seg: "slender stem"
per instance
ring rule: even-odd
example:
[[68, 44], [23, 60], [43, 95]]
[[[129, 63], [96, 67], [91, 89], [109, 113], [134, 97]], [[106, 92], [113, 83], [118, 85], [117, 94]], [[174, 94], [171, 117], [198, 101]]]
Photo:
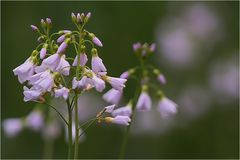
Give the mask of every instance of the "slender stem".
[[57, 112], [58, 114], [66, 124], [66, 125], [70, 125], [68, 123], [62, 114], [53, 106], [52, 105], [45, 102], [45, 104], [46, 104]]
[[54, 140], [52, 139], [44, 139], [44, 148], [43, 155], [43, 159], [51, 159], [52, 157], [53, 152]]
[[69, 122], [68, 129], [68, 140], [69, 144], [68, 149], [68, 159], [71, 159], [72, 157], [73, 144], [72, 141], [72, 114], [71, 105], [69, 101], [69, 99], [67, 100], [68, 110], [68, 124]]
[[127, 128], [127, 129], [123, 138], [123, 140], [121, 146], [119, 155], [119, 159], [123, 159], [125, 155], [127, 145], [128, 141], [129, 134], [131, 126], [133, 122], [133, 119], [134, 115], [138, 96], [139, 96], [140, 92], [140, 87], [137, 87], [135, 93], [132, 103], [133, 109], [132, 107], [133, 112], [130, 118], [131, 118], [131, 122]]
[[78, 118], [78, 95], [76, 92], [75, 103], [75, 136], [76, 134], [75, 143], [74, 158], [74, 159], [78, 159], [78, 144], [79, 134], [78, 123], [79, 125]]

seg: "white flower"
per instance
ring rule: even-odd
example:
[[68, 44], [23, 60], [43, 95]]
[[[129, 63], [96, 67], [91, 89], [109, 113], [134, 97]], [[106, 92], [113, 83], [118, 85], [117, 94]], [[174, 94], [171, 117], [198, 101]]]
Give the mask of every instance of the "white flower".
[[68, 97], [69, 93], [69, 89], [65, 87], [61, 87], [63, 88], [57, 89], [54, 90], [55, 94], [55, 96], [56, 98], [61, 97], [62, 97], [66, 100]]
[[26, 80], [30, 80], [29, 79], [34, 73], [34, 68], [35, 66], [32, 60], [31, 61], [31, 57], [29, 58], [22, 64], [13, 70], [15, 76], [16, 74], [18, 77], [18, 79], [20, 83], [24, 83]]
[[152, 104], [151, 99], [147, 92], [142, 92], [141, 95], [140, 95], [136, 106], [137, 110], [142, 111], [147, 111], [151, 109]]
[[3, 122], [3, 129], [6, 135], [6, 136], [11, 137], [15, 137], [23, 128], [23, 124], [21, 120], [22, 119], [16, 118], [8, 118], [10, 119], [5, 119]]
[[109, 103], [113, 104], [117, 104], [120, 100], [122, 96], [122, 92], [112, 88], [113, 89], [111, 89], [103, 95], [103, 99]]
[[128, 106], [121, 107], [117, 109], [112, 112], [112, 116], [116, 117], [117, 116], [126, 116], [130, 117], [132, 114], [132, 105], [130, 104], [126, 105]]
[[163, 118], [168, 118], [169, 116], [177, 113], [177, 104], [175, 103], [171, 100], [165, 97], [164, 97], [159, 101], [158, 106], [158, 108], [157, 108]]

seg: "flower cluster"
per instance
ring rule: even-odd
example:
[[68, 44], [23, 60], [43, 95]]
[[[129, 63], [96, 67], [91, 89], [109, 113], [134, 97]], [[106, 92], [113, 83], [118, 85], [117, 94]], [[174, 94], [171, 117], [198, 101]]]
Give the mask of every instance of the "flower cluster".
[[[101, 58], [99, 57], [98, 52], [94, 45], [102, 47], [102, 42], [94, 34], [89, 32], [85, 29], [83, 27], [88, 21], [91, 16], [91, 13], [85, 14], [78, 14], [76, 15], [72, 13], [72, 20], [78, 27], [79, 31], [62, 30], [49, 36], [49, 32], [52, 26], [52, 22], [50, 18], [41, 21], [41, 25], [43, 32], [37, 27], [33, 25], [31, 25], [32, 30], [39, 34], [40, 45], [32, 52], [30, 57], [22, 64], [13, 70], [14, 74], [17, 76], [20, 83], [26, 82], [24, 88], [24, 101], [43, 101], [46, 94], [50, 93], [56, 97], [63, 97], [66, 101], [72, 92], [77, 91], [77, 92], [86, 91], [95, 88], [98, 92], [102, 92], [104, 90], [106, 81], [116, 90], [121, 91], [125, 85], [126, 79], [112, 77], [107, 75], [107, 70]], [[91, 67], [87, 67], [88, 57], [86, 50], [86, 43], [90, 43], [92, 46], [91, 52], [89, 56], [91, 56]], [[76, 55], [74, 59], [68, 56], [67, 51], [71, 44], [76, 48]], [[70, 85], [66, 85], [64, 82], [67, 76], [71, 82]], [[75, 76], [71, 77], [72, 72], [76, 72]], [[52, 38], [57, 35], [59, 36], [56, 40]], [[69, 60], [73, 60], [73, 62], [69, 62]]]
[[[113, 111], [112, 114], [114, 117], [121, 116], [126, 116], [131, 117], [135, 108], [139, 111], [147, 111], [151, 109], [152, 105], [152, 101], [150, 95], [150, 89], [154, 89], [154, 92], [158, 98], [158, 105], [157, 109], [160, 113], [163, 118], [166, 118], [173, 114], [177, 113], [177, 105], [172, 101], [165, 96], [163, 92], [160, 88], [160, 85], [166, 85], [166, 79], [160, 70], [152, 66], [153, 65], [146, 64], [146, 61], [151, 54], [155, 51], [156, 45], [154, 44], [149, 45], [146, 43], [142, 45], [138, 42], [138, 43], [133, 44], [133, 49], [140, 62], [140, 66], [132, 68], [122, 73], [120, 77], [126, 79], [132, 78], [140, 81], [139, 87], [141, 88], [141, 92], [137, 93], [138, 99], [134, 99], [130, 100], [128, 104]], [[122, 95], [122, 91], [117, 90], [115, 89], [111, 89], [103, 95], [103, 99], [109, 103], [114, 104], [118, 104], [121, 99]], [[152, 82], [150, 81], [152, 76], [155, 77]]]

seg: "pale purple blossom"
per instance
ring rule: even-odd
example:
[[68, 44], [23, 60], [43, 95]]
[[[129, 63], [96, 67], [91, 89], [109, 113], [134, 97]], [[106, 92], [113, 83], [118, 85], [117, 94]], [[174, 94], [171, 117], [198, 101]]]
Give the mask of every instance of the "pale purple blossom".
[[94, 44], [95, 44], [100, 47], [103, 47], [103, 45], [101, 41], [99, 39], [99, 37], [98, 39], [95, 35], [92, 40]]
[[[80, 66], [85, 66], [88, 60], [87, 55], [84, 53], [80, 53]], [[72, 65], [73, 66], [77, 66], [78, 58], [78, 56], [76, 56]]]
[[103, 95], [103, 99], [107, 102], [113, 104], [118, 104], [122, 96], [122, 92], [117, 90], [113, 88], [111, 89]]
[[37, 31], [38, 29], [39, 28], [34, 25], [29, 26], [31, 27], [32, 31]]
[[74, 89], [78, 88], [79, 89], [83, 89], [88, 87], [86, 86], [93, 85], [93, 83], [92, 79], [89, 78], [85, 76], [83, 76], [81, 80], [78, 81], [75, 76], [72, 81], [72, 88]]
[[63, 54], [65, 51], [68, 45], [67, 42], [63, 41], [65, 42], [62, 42], [58, 49], [56, 53], [59, 54]]
[[23, 92], [24, 96], [24, 100], [25, 102], [30, 101], [38, 100], [42, 93], [42, 91], [33, 87], [31, 88], [30, 89], [25, 86], [23, 87], [24, 91]]
[[29, 80], [30, 77], [34, 74], [34, 70], [35, 66], [32, 60], [31, 61], [31, 57], [27, 59], [24, 63], [17, 67], [13, 70], [15, 76], [16, 74], [18, 77], [18, 79], [20, 83], [24, 83], [25, 81]]
[[130, 76], [129, 71], [127, 71], [123, 72], [120, 76], [120, 78], [126, 79], [130, 78], [128, 77]]
[[82, 20], [80, 13], [77, 13], [77, 21], [78, 23], [83, 21]]
[[102, 92], [104, 90], [105, 86], [105, 82], [101, 79], [99, 78], [95, 75], [93, 75], [92, 79], [93, 81], [93, 85], [94, 83], [95, 88], [98, 92]]
[[91, 16], [91, 12], [88, 12], [86, 16], [86, 17], [88, 20]]
[[136, 106], [137, 110], [142, 111], [147, 111], [151, 109], [152, 103], [151, 99], [148, 93], [146, 92], [142, 92], [140, 95]]
[[119, 91], [122, 91], [125, 86], [125, 82], [128, 80], [121, 78], [110, 77], [108, 76], [107, 80], [113, 88]]
[[160, 83], [162, 84], [166, 84], [166, 79], [164, 75], [163, 74], [159, 74], [157, 78]]
[[115, 117], [110, 119], [110, 122], [113, 123], [117, 124], [124, 125], [128, 126], [131, 121], [131, 119], [127, 116], [117, 116]]
[[57, 89], [54, 90], [55, 94], [55, 96], [56, 98], [61, 97], [62, 97], [66, 100], [68, 97], [69, 93], [69, 89], [65, 87], [61, 87], [63, 88]]
[[175, 103], [171, 100], [165, 97], [164, 97], [159, 101], [157, 110], [158, 110], [163, 118], [168, 118], [169, 116], [177, 113], [177, 104]]
[[54, 82], [54, 75], [48, 70], [46, 70], [46, 71], [38, 73], [34, 75], [30, 78], [30, 83], [35, 87], [40, 89], [44, 91], [51, 91], [51, 90], [55, 83]]
[[112, 116], [116, 117], [117, 116], [126, 116], [130, 117], [132, 114], [132, 105], [130, 104], [126, 105], [128, 106], [121, 107], [117, 109], [116, 109], [112, 112]]
[[133, 44], [133, 49], [135, 52], [139, 49], [141, 48], [141, 44], [138, 42]]
[[50, 18], [46, 18], [46, 22], [49, 26], [50, 24], [51, 26], [52, 22]]
[[42, 64], [46, 66], [53, 71], [57, 71], [67, 76], [68, 74], [69, 76], [70, 66], [69, 62], [65, 60], [65, 55], [54, 54], [52, 55], [47, 58], [43, 60]]
[[22, 119], [16, 118], [8, 118], [10, 119], [5, 119], [3, 122], [3, 129], [6, 135], [6, 136], [11, 137], [15, 137], [23, 128], [23, 124], [21, 120]]
[[102, 72], [106, 72], [107, 70], [104, 64], [103, 63], [101, 58], [97, 55], [93, 55], [92, 58], [92, 64], [91, 62], [93, 72], [95, 73]]
[[36, 131], [40, 130], [43, 126], [43, 116], [41, 112], [37, 110], [35, 110], [31, 112], [26, 118], [26, 126], [34, 130], [35, 131]]
[[40, 51], [40, 58], [43, 59], [44, 59], [45, 55], [46, 57], [47, 49], [43, 47]]
[[112, 113], [114, 109], [115, 105], [114, 103], [113, 105], [112, 105], [105, 107], [105, 112], [108, 113]]
[[63, 35], [62, 35], [57, 39], [57, 43], [62, 43], [65, 39], [66, 37], [64, 33]]
[[152, 44], [151, 44], [149, 49], [150, 49], [151, 52], [154, 52], [156, 49], [156, 44], [154, 43]]

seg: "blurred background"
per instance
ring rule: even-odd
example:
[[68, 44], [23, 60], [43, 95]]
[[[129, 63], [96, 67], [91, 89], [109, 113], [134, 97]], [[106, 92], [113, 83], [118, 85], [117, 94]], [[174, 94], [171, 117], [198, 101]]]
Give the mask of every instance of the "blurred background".
[[[179, 105], [178, 114], [170, 119], [162, 119], [156, 109], [155, 103], [150, 112], [136, 114], [133, 124], [126, 154], [126, 158], [239, 158], [239, 38], [239, 2], [1, 2], [2, 23], [1, 28], [2, 37], [1, 48], [1, 84], [2, 88], [1, 93], [1, 120], [9, 118], [23, 117], [30, 113], [36, 104], [31, 102], [27, 103], [23, 102], [22, 87], [18, 82], [12, 71], [26, 59], [37, 44], [35, 35], [30, 28], [31, 24], [39, 25], [40, 19], [50, 17], [53, 22], [53, 31], [70, 28], [74, 28], [70, 18], [71, 12], [92, 12], [92, 17], [87, 26], [88, 30], [93, 32], [102, 40], [104, 47], [99, 50], [110, 75], [117, 76], [129, 68], [138, 64], [132, 52], [132, 44], [137, 41], [157, 44], [157, 50], [152, 59], [151, 63], [159, 67], [167, 79], [167, 84], [163, 88], [167, 96]], [[107, 125], [95, 124], [87, 131], [80, 143], [80, 158], [117, 158], [125, 127], [113, 125]], [[1, 158], [42, 158], [44, 151], [44, 139], [41, 133], [25, 129], [13, 137], [6, 136], [1, 126]], [[83, 97], [82, 110], [86, 117], [96, 114], [97, 110], [106, 104], [101, 98], [100, 94], [94, 92]], [[66, 158], [67, 152], [67, 145], [65, 139], [64, 127], [57, 130], [58, 135], [53, 142], [53, 158]], [[134, 87], [128, 86], [124, 95], [126, 99], [132, 96]], [[131, 81], [128, 85], [135, 85]]]

